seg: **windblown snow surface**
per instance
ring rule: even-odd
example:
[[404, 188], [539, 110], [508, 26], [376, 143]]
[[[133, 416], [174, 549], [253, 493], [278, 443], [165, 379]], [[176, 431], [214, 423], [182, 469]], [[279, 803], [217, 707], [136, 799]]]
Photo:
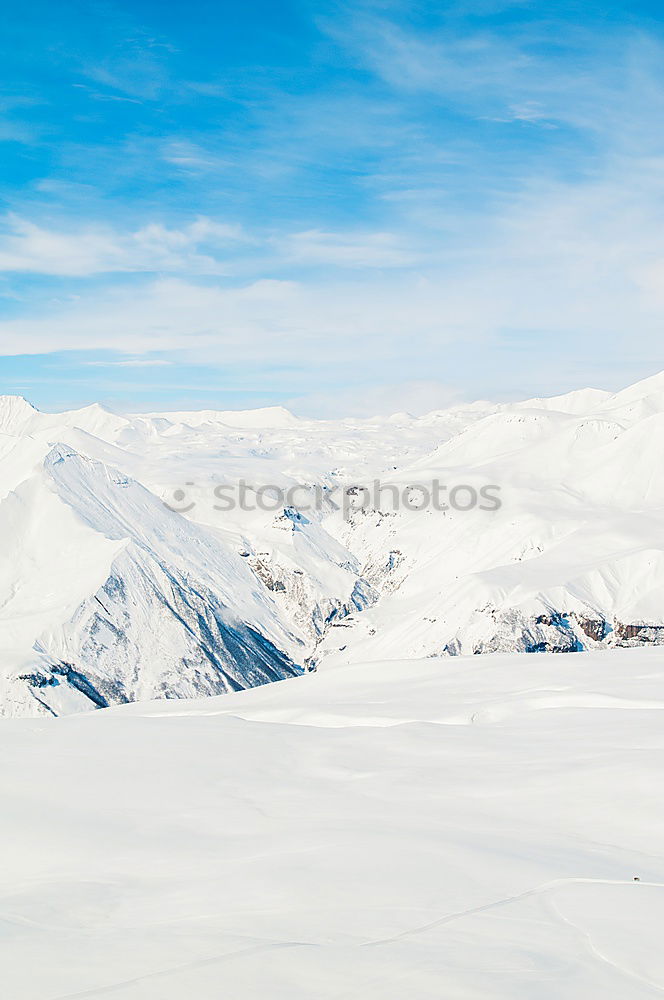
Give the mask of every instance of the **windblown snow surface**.
[[[465, 653], [565, 651], [658, 643], [664, 641], [664, 372], [616, 394], [588, 389], [553, 398], [506, 404], [471, 403], [417, 418], [404, 414], [370, 420], [305, 421], [278, 407], [244, 412], [209, 411], [119, 416], [98, 405], [59, 414], [43, 414], [19, 397], [0, 397], [0, 713], [8, 716], [62, 714], [139, 700], [222, 694], [338, 663]], [[500, 510], [391, 507], [390, 490], [409, 497], [436, 480], [448, 489], [499, 491]], [[297, 487], [297, 502], [260, 510], [256, 491], [268, 487]], [[377, 483], [383, 488], [378, 500], [338, 510], [347, 487]], [[219, 490], [233, 489], [235, 507], [219, 502]], [[239, 483], [248, 484], [248, 502], [238, 504]], [[317, 510], [299, 510], [316, 496], [323, 498]]]
[[9, 1000], [218, 1000], [356, 1000], [547, 1000], [647, 1000], [664, 992], [664, 809], [662, 798], [664, 739], [664, 654], [652, 648], [530, 656], [511, 654], [354, 664], [223, 697], [137, 704], [60, 718], [5, 720], [0, 728], [2, 821], [0, 912], [1, 994]]

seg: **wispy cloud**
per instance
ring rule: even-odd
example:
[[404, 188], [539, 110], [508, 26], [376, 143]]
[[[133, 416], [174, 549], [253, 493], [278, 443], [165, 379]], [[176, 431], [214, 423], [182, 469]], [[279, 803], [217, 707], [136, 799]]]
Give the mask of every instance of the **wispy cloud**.
[[[169, 228], [157, 223], [151, 223], [132, 232], [123, 233], [108, 226], [90, 225], [72, 230], [47, 228], [13, 214], [5, 218], [3, 230], [0, 234], [0, 272], [31, 272], [36, 274], [85, 277], [98, 274], [117, 272], [158, 272], [169, 271], [217, 274], [224, 273], [223, 251], [245, 239], [242, 229], [236, 225], [221, 223], [201, 217], [181, 228]], [[217, 255], [200, 252], [204, 248], [213, 249]]]
[[[130, 17], [126, 17], [125, 33], [116, 36], [115, 42], [103, 57], [94, 60], [84, 59], [80, 61], [80, 72], [88, 79], [106, 88], [108, 93], [114, 92], [129, 98], [155, 102], [166, 90], [179, 87], [179, 82], [172, 77], [168, 58], [177, 50], [167, 39], [153, 37]], [[103, 96], [103, 91], [92, 90], [90, 96], [98, 99]]]
[[0, 273], [25, 272], [36, 274], [77, 277], [116, 273], [173, 272], [185, 275], [223, 275], [229, 273], [231, 255], [236, 260], [246, 249], [258, 255], [257, 267], [328, 266], [341, 269], [403, 268], [415, 263], [418, 257], [411, 241], [386, 232], [322, 231], [248, 233], [241, 226], [200, 217], [182, 226], [169, 228], [160, 223], [149, 223], [134, 231], [124, 232], [109, 226], [74, 226], [68, 229], [43, 226], [17, 215], [8, 215], [0, 229]]
[[164, 144], [161, 151], [161, 155], [164, 161], [184, 170], [197, 172], [222, 171], [232, 165], [232, 161], [222, 156], [216, 155], [195, 143], [183, 138], [171, 140]]
[[89, 97], [94, 100], [105, 101], [113, 101], [140, 105], [141, 101], [137, 98], [133, 98], [114, 93], [104, 92], [92, 87], [87, 84], [79, 83], [75, 83], [73, 86], [86, 92]]
[[415, 253], [393, 234], [381, 232], [375, 233], [334, 233], [312, 230], [289, 235], [276, 241], [278, 251], [288, 259], [304, 264], [323, 265], [331, 265], [341, 268], [401, 268], [414, 264], [417, 258]]
[[174, 362], [163, 359], [131, 359], [127, 360], [95, 360], [83, 361], [82, 364], [87, 367], [114, 368], [150, 368], [171, 366]]

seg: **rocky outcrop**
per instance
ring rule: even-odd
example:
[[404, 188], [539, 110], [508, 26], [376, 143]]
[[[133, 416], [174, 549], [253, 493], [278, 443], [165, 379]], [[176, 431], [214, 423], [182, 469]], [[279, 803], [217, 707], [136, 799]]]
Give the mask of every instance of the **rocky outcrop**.
[[636, 646], [650, 644], [664, 644], [664, 624], [647, 624], [633, 623], [629, 624], [618, 622], [614, 625], [615, 645], [622, 646]]

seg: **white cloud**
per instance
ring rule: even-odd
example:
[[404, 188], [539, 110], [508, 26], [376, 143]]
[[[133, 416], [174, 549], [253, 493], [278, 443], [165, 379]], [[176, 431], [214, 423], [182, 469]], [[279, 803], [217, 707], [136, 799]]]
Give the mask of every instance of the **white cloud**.
[[223, 274], [225, 269], [223, 262], [206, 250], [222, 251], [227, 257], [229, 247], [246, 239], [240, 227], [220, 223], [201, 217], [181, 229], [171, 229], [155, 223], [124, 233], [106, 226], [90, 226], [68, 229], [47, 228], [13, 214], [5, 217], [3, 230], [0, 234], [0, 272], [24, 272], [74, 277], [116, 272], [157, 272], [170, 271], [215, 274]]
[[[664, 320], [664, 175], [659, 158], [612, 156], [596, 176], [565, 183], [536, 178], [492, 216], [469, 221], [465, 232], [451, 249], [434, 246], [421, 256], [428, 265], [384, 274], [364, 271], [362, 281], [331, 264], [329, 272], [294, 281], [256, 279], [231, 286], [186, 277], [115, 284], [103, 292], [83, 292], [78, 299], [0, 323], [0, 355], [74, 349], [108, 349], [127, 352], [132, 358], [151, 353], [185, 352], [196, 363], [255, 366], [258, 361], [271, 376], [274, 390], [301, 393], [308, 382], [313, 392], [365, 378], [370, 383], [439, 379], [445, 385], [472, 380], [482, 395], [509, 385], [515, 369], [542, 391], [582, 380], [602, 382], [610, 370], [627, 380], [657, 366]], [[294, 243], [299, 252], [352, 258], [358, 267], [373, 253], [400, 251], [399, 244], [311, 230], [276, 242], [277, 254]], [[216, 235], [208, 219], [176, 231], [147, 226], [131, 239], [140, 260], [158, 253], [184, 258], [190, 247]]]
[[0, 272], [45, 274], [74, 277], [127, 272], [171, 272], [194, 275], [220, 275], [228, 273], [240, 253], [249, 249], [262, 248], [263, 260], [267, 257], [276, 265], [304, 264], [325, 265], [342, 268], [393, 268], [411, 265], [417, 260], [415, 252], [394, 234], [381, 232], [325, 232], [318, 230], [263, 236], [249, 234], [239, 226], [201, 217], [179, 228], [170, 228], [160, 223], [148, 223], [133, 231], [125, 232], [106, 226], [73, 226], [69, 228], [48, 228], [14, 214], [10, 214], [4, 218], [4, 231], [0, 230]]
[[421, 336], [444, 336], [436, 307], [440, 294], [428, 283], [413, 279], [388, 289], [381, 284], [311, 285], [288, 281], [260, 280], [234, 288], [198, 284], [173, 278], [151, 281], [141, 288], [117, 286], [103, 294], [86, 295], [43, 316], [0, 323], [0, 354], [47, 351], [55, 349], [107, 348], [132, 352], [184, 349], [197, 350], [199, 357], [243, 361], [260, 357], [264, 363], [322, 359], [341, 362], [343, 356], [363, 356], [379, 342], [384, 352], [392, 353], [405, 330]]
[[397, 268], [415, 264], [416, 254], [402, 246], [404, 241], [390, 233], [379, 232], [375, 233], [333, 233], [316, 230], [310, 230], [292, 234], [280, 240], [277, 244], [280, 252], [288, 259], [302, 263], [327, 264], [337, 267], [364, 268]]
[[131, 359], [129, 360], [106, 360], [86, 361], [82, 363], [86, 366], [92, 367], [113, 368], [150, 368], [171, 366], [174, 362], [162, 359]]
[[[660, 45], [629, 38], [619, 58], [597, 74], [585, 56], [576, 67], [563, 59], [556, 69], [527, 53], [524, 39], [428, 40], [378, 25], [372, 50], [367, 32], [350, 42], [405, 101], [399, 113], [392, 98], [368, 107], [334, 102], [332, 118], [311, 102], [293, 101], [275, 117], [272, 155], [254, 156], [260, 170], [289, 171], [297, 157], [323, 160], [338, 143], [370, 149], [378, 180], [362, 178], [387, 208], [373, 231], [361, 218], [347, 231], [323, 223], [318, 227], [249, 233], [205, 217], [178, 227], [152, 223], [128, 232], [97, 226], [53, 229], [11, 216], [0, 244], [0, 268], [68, 276], [118, 272], [103, 292], [82, 290], [77, 301], [24, 306], [21, 319], [0, 323], [0, 354], [91, 348], [141, 353], [179, 351], [200, 363], [264, 366], [278, 391], [301, 392], [277, 373], [287, 368], [315, 390], [366, 376], [367, 383], [436, 380], [444, 385], [476, 378], [483, 392], [499, 393], [518, 370], [530, 382], [525, 391], [557, 389], [563, 381], [602, 380], [610, 370], [626, 381], [641, 374], [643, 367], [659, 368], [664, 313], [664, 148], [659, 121], [664, 104]], [[468, 149], [468, 158], [433, 129], [422, 137], [406, 113], [424, 92], [462, 103], [473, 119], [482, 111], [509, 126], [563, 124], [579, 131], [561, 128], [553, 157], [515, 163], [516, 153], [509, 147], [504, 175], [494, 175], [477, 148]], [[196, 145], [161, 143], [157, 150], [189, 170], [214, 165]], [[459, 177], [465, 162], [478, 165], [463, 186], [450, 189], [450, 163]], [[124, 281], [121, 272], [160, 272], [170, 277]], [[265, 279], [276, 276], [297, 276], [295, 281]]]
[[232, 164], [229, 160], [214, 154], [187, 139], [172, 139], [163, 146], [161, 153], [163, 160], [184, 170], [195, 172], [217, 171], [226, 169]]

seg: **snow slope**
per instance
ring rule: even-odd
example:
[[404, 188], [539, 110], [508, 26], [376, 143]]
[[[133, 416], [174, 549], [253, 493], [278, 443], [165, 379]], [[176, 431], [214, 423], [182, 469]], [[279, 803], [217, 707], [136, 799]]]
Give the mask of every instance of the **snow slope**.
[[216, 699], [138, 704], [61, 719], [6, 720], [0, 728], [3, 819], [0, 847], [0, 951], [4, 995], [13, 1000], [163, 1000], [272, 999], [435, 1000], [588, 1000], [650, 1000], [664, 991], [664, 957], [659, 941], [664, 914], [664, 809], [662, 802], [664, 651], [654, 648], [533, 657], [502, 655], [355, 664]]

